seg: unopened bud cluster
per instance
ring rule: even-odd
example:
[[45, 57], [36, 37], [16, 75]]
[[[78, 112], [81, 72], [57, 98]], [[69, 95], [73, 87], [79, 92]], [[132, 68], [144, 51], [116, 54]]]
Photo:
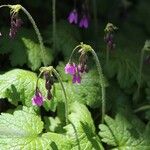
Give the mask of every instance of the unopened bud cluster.
[[113, 24], [109, 23], [106, 25], [105, 31], [104, 29], [105, 33], [104, 38], [104, 42], [105, 41], [108, 48], [109, 49], [111, 50], [115, 48], [115, 42], [114, 35], [114, 31], [117, 30], [117, 26], [116, 28]]
[[53, 76], [48, 73], [50, 72], [44, 72], [45, 82], [45, 87], [47, 91], [47, 99], [49, 99], [49, 101], [52, 97], [51, 88], [52, 90], [52, 88], [53, 83], [54, 85]]

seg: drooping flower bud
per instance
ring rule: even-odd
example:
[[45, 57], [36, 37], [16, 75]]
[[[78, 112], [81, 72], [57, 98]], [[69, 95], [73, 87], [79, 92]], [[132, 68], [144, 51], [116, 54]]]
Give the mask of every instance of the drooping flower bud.
[[87, 63], [87, 54], [86, 53], [81, 51], [81, 54], [79, 58], [79, 62], [78, 69], [81, 73], [88, 72]]
[[47, 98], [48, 100], [52, 99], [52, 94], [50, 90], [48, 90], [47, 93]]
[[104, 40], [106, 43], [107, 47], [111, 50], [115, 48], [114, 32], [114, 31], [118, 29], [118, 28], [111, 23], [108, 23], [106, 26], [105, 30], [103, 31], [105, 31]]
[[44, 75], [46, 81], [45, 82], [45, 87], [47, 90], [47, 98], [50, 100], [52, 98], [51, 89], [53, 84], [54, 84], [53, 80], [53, 76], [51, 75], [50, 74], [47, 70], [46, 72], [45, 70]]
[[14, 39], [16, 35], [18, 31], [18, 30], [21, 26], [23, 22], [22, 21], [20, 18], [19, 19], [17, 14], [13, 14], [12, 16], [11, 14], [11, 25], [9, 35], [9, 37], [13, 39], [13, 37]]

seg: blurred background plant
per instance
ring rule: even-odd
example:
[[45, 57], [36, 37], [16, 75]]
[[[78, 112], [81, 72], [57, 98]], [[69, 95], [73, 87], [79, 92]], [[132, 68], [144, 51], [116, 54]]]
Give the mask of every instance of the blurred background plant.
[[[147, 18], [150, 16], [149, 9], [149, 1], [147, 0], [142, 1], [138, 0], [116, 0], [112, 1], [108, 0], [93, 0], [95, 1], [86, 0], [78, 1], [80, 0], [60, 1], [56, 1], [56, 44], [57, 42], [55, 51], [52, 50], [52, 41], [53, 43], [52, 34], [52, 1], [45, 0], [44, 2], [40, 0], [35, 1], [33, 0], [29, 1], [25, 0], [26, 1], [17, 0], [12, 2], [8, 0], [5, 1], [1, 0], [1, 4], [15, 4], [19, 3], [29, 10], [33, 17], [37, 23], [44, 38], [44, 42], [49, 51], [53, 57], [50, 58], [52, 63], [56, 65], [58, 64], [58, 60], [66, 60], [74, 46], [81, 41], [90, 44], [95, 47], [97, 52], [101, 53], [105, 52], [105, 43], [103, 42], [104, 30], [105, 27], [108, 22], [111, 22], [119, 28], [117, 32], [116, 39], [116, 51], [118, 50], [132, 52], [137, 54], [143, 46], [145, 40], [149, 37], [150, 31], [149, 26], [150, 22]], [[32, 54], [37, 55], [36, 52], [29, 51], [33, 45], [33, 47], [37, 46], [37, 40], [35, 36], [34, 32], [30, 23], [23, 13], [21, 14], [23, 18], [23, 28], [19, 32], [17, 36], [14, 40], [9, 39], [8, 35], [10, 24], [9, 12], [5, 9], [1, 9], [0, 12], [1, 13], [0, 20], [0, 30], [2, 34], [0, 41], [0, 55], [1, 59], [0, 64], [2, 70], [7, 70], [8, 68], [22, 66], [26, 68], [36, 69], [41, 65], [37, 65], [37, 67], [33, 67], [30, 61], [30, 57]], [[78, 25], [71, 24], [68, 22], [68, 18], [69, 14], [73, 9], [77, 9], [78, 13]], [[88, 21], [88, 28], [79, 28], [80, 21], [84, 15]], [[25, 40], [22, 40], [22, 38], [29, 39], [31, 46], [27, 46]]]

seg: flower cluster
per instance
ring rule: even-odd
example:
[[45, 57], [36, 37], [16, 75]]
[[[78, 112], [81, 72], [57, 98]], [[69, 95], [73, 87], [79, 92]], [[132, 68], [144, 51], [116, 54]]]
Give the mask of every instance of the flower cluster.
[[[45, 87], [47, 91], [47, 98], [49, 101], [52, 97], [51, 88], [52, 90], [52, 85], [54, 84], [53, 79], [53, 77], [51, 73], [49, 73], [51, 72], [47, 70], [45, 71], [41, 71], [41, 74], [39, 75], [44, 75], [45, 81]], [[32, 99], [32, 103], [33, 105], [42, 106], [45, 98], [43, 97], [38, 87], [38, 85], [39, 77], [37, 80], [35, 94], [33, 98]]]
[[10, 38], [15, 38], [16, 35], [18, 30], [21, 26], [23, 22], [22, 21], [20, 18], [19, 19], [17, 14], [13, 14], [12, 16], [11, 14], [11, 25], [9, 35]]
[[[79, 16], [77, 11], [78, 10], [74, 9], [69, 13], [68, 19], [69, 23], [72, 23], [77, 24], [78, 22], [79, 17], [77, 16]], [[84, 28], [88, 28], [89, 24], [89, 18], [87, 14], [85, 13], [84, 12], [79, 22], [79, 27]]]
[[114, 37], [113, 33], [106, 33], [105, 37], [104, 35], [104, 40], [106, 43], [108, 48], [111, 50], [115, 48]]
[[84, 52], [83, 55], [81, 52], [81, 55], [79, 59], [79, 63], [78, 65], [74, 63], [70, 63], [70, 62], [66, 64], [65, 69], [65, 73], [68, 74], [72, 75], [72, 83], [81, 83], [81, 77], [82, 73], [88, 72], [87, 65], [86, 66], [87, 62], [87, 56]]
[[118, 28], [113, 25], [114, 24], [109, 23], [106, 25], [105, 32], [104, 40], [106, 43], [108, 48], [111, 50], [115, 48], [114, 34], [114, 31]]
[[72, 75], [73, 76], [72, 81], [74, 83], [81, 83], [81, 77], [78, 67], [75, 63], [67, 63], [67, 65], [65, 67], [65, 73], [68, 74]]

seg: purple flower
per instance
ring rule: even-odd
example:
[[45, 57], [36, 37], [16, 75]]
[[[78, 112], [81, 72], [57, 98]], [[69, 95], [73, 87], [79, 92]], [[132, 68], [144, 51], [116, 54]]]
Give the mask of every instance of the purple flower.
[[72, 82], [73, 83], [81, 83], [81, 77], [78, 71], [77, 73], [73, 75]]
[[73, 62], [73, 64], [67, 63], [67, 65], [65, 67], [65, 73], [67, 74], [74, 75], [76, 72], [76, 66]]
[[34, 96], [32, 99], [32, 105], [42, 106], [43, 104], [44, 99], [41, 93], [37, 88]]
[[74, 63], [73, 64], [67, 63], [67, 65], [65, 67], [65, 73], [68, 74], [72, 75], [72, 83], [81, 83], [81, 80], [80, 71], [77, 65]]
[[70, 13], [68, 17], [68, 19], [69, 23], [73, 23], [77, 24], [78, 20], [78, 14], [76, 9], [73, 9]]
[[17, 15], [12, 15], [11, 18], [11, 26], [9, 34], [10, 39], [11, 38], [15, 38], [16, 35], [19, 28], [20, 28], [22, 24], [22, 20], [20, 18], [19, 19]]
[[82, 15], [84, 16], [82, 17], [79, 23], [79, 27], [84, 28], [88, 28], [89, 24], [89, 20], [87, 16], [86, 15]]

